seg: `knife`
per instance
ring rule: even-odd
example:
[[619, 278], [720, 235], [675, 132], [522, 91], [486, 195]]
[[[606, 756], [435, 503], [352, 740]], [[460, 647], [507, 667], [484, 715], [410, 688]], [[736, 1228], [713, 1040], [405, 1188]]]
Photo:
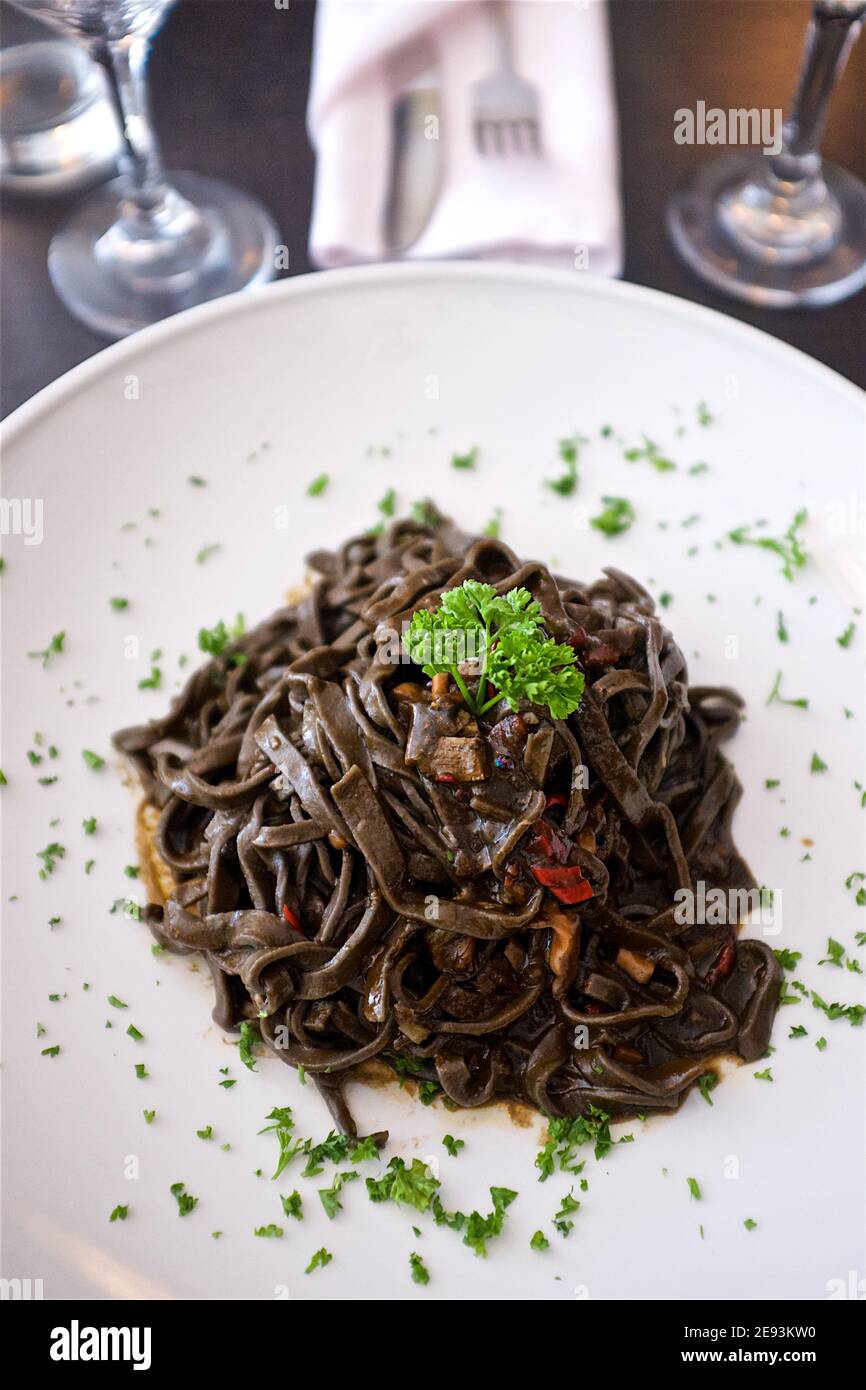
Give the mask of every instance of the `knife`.
[[392, 150], [389, 190], [385, 211], [385, 243], [388, 256], [399, 256], [411, 248], [420, 237], [431, 216], [441, 189], [443, 162], [441, 119], [441, 97], [435, 69], [430, 67], [408, 83], [394, 104], [392, 123]]

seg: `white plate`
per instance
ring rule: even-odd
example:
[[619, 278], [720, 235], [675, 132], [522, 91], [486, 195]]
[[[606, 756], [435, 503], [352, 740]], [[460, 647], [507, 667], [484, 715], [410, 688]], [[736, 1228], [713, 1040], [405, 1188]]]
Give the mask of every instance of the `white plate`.
[[[516, 549], [586, 578], [612, 562], [674, 596], [667, 618], [691, 661], [692, 680], [733, 684], [747, 696], [750, 717], [731, 750], [746, 789], [735, 832], [759, 879], [783, 895], [784, 931], [772, 944], [803, 952], [798, 975], [829, 1001], [863, 1001], [860, 977], [819, 962], [829, 933], [850, 948], [866, 921], [844, 879], [865, 864], [859, 791], [863, 746], [862, 617], [850, 649], [837, 644], [863, 591], [863, 396], [823, 367], [734, 321], [642, 289], [560, 273], [446, 265], [319, 274], [193, 311], [100, 354], [19, 411], [7, 428], [5, 497], [43, 500], [43, 544], [5, 540], [3, 872], [5, 1276], [43, 1280], [44, 1297], [289, 1298], [825, 1298], [863, 1268], [863, 1029], [827, 1019], [807, 1002], [780, 1012], [769, 1084], [743, 1066], [716, 1091], [712, 1110], [693, 1094], [679, 1115], [629, 1127], [637, 1141], [587, 1165], [588, 1189], [569, 1240], [549, 1228], [567, 1181], [537, 1182], [533, 1163], [541, 1127], [517, 1129], [501, 1110], [459, 1114], [420, 1106], [403, 1091], [353, 1089], [361, 1125], [392, 1130], [392, 1154], [437, 1156], [446, 1205], [487, 1210], [490, 1183], [520, 1190], [486, 1262], [426, 1218], [368, 1201], [361, 1181], [345, 1189], [343, 1214], [329, 1223], [310, 1180], [270, 1181], [275, 1142], [256, 1135], [272, 1105], [292, 1104], [300, 1132], [322, 1138], [329, 1124], [317, 1096], [274, 1059], [248, 1073], [211, 1019], [206, 975], [184, 958], [153, 958], [144, 929], [107, 909], [136, 886], [123, 873], [133, 860], [133, 801], [108, 750], [112, 730], [161, 712], [200, 627], [243, 611], [249, 623], [264, 617], [302, 576], [305, 551], [337, 542], [375, 520], [377, 499], [393, 484], [404, 506], [427, 493], [473, 528], [502, 507], [504, 536]], [[805, 505], [811, 562], [789, 584], [774, 553], [716, 542], [734, 526], [764, 517], [777, 535]], [[576, 497], [560, 499], [542, 484], [557, 473], [557, 439], [576, 430], [587, 436]], [[610, 541], [585, 525], [605, 493], [631, 498], [639, 517], [630, 534]], [[662, 474], [599, 433], [609, 423], [628, 446], [648, 434], [680, 465]], [[282, 1218], [278, 1192], [298, 1186], [306, 1197], [303, 1223]], [[809, 696], [809, 711], [764, 703], [780, 668], [786, 696]], [[26, 655], [63, 629], [67, 643], [46, 668]], [[36, 852], [57, 839], [68, 851], [43, 882]], [[59, 759], [28, 765], [35, 730], [60, 749]], [[168, 1187], [182, 1180], [200, 1205], [181, 1220]], [[426, 1258], [432, 1283], [421, 1289], [408, 1278], [410, 1250]], [[477, 473], [451, 470], [450, 454], [479, 445]], [[157, 647], [167, 689], [139, 691]], [[333, 1264], [305, 1277], [309, 1255], [325, 1244]], [[283, 1240], [254, 1238], [253, 1228], [273, 1221], [287, 1228]], [[307, 498], [305, 486], [322, 471], [333, 479], [324, 496]], [[447, 1131], [467, 1141], [457, 1160], [440, 1146]], [[83, 747], [110, 758], [101, 773], [84, 766]], [[528, 1248], [536, 1228], [551, 1235], [546, 1254]], [[115, 1204], [129, 1204], [128, 1221], [108, 1223]], [[791, 641], [777, 640], [777, 610], [782, 610]], [[222, 1090], [220, 1068], [229, 1065], [238, 1085]], [[195, 553], [214, 542], [223, 548], [198, 565]], [[112, 595], [131, 598], [127, 613], [110, 610]], [[807, 1026], [809, 1037], [787, 1041], [793, 1022]], [[130, 1004], [123, 1014], [105, 1002], [112, 992]], [[704, 1200], [689, 1198], [689, 1176], [698, 1178]], [[130, 1020], [146, 1037], [138, 1044], [124, 1033]], [[715, 422], [695, 423], [703, 400]], [[810, 774], [813, 751], [829, 770]]]

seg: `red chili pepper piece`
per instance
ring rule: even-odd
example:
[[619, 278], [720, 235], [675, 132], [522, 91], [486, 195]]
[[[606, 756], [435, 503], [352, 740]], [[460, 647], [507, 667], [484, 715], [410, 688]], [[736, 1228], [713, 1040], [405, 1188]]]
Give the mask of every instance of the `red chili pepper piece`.
[[586, 646], [588, 639], [588, 635], [584, 627], [577, 625], [566, 639], [566, 643], [576, 650], [581, 650]]
[[559, 901], [571, 905], [584, 901], [595, 895], [589, 882], [585, 879], [579, 866], [554, 865], [552, 866], [532, 866], [531, 871], [537, 882], [542, 886], [550, 890]]
[[529, 854], [564, 863], [570, 854], [572, 846], [570, 841], [563, 838], [552, 825], [542, 819], [536, 822], [532, 827], [526, 847]]
[[457, 779], [454, 775], [445, 773], [447, 774], [438, 774], [436, 778], [437, 782], [444, 783], [455, 783]]
[[705, 978], [705, 983], [708, 987], [712, 987], [721, 979], [730, 974], [736, 958], [736, 948], [734, 940], [730, 938], [722, 948], [714, 964], [708, 972]]
[[556, 792], [547, 796], [546, 801], [546, 810], [558, 806], [566, 807], [568, 804], [568, 798], [564, 793]]
[[301, 923], [295, 914], [290, 910], [288, 906], [284, 904], [282, 908], [282, 915], [292, 928], [298, 932], [302, 931]]

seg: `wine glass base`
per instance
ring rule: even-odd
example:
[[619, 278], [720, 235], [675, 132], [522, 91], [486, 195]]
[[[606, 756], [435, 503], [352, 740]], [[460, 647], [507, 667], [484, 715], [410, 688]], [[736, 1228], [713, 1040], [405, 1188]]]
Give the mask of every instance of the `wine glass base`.
[[667, 211], [667, 229], [672, 242], [683, 261], [703, 280], [736, 299], [764, 307], [787, 308], [829, 305], [847, 298], [866, 285], [866, 186], [852, 175], [834, 165], [824, 164], [821, 172], [840, 213], [838, 236], [832, 246], [811, 262], [795, 265], [774, 261], [764, 246], [760, 260], [732, 237], [720, 219], [720, 204], [736, 185], [749, 178], [762, 179], [765, 156], [747, 151], [708, 163], [689, 187], [675, 194]]
[[49, 273], [56, 292], [72, 315], [102, 336], [119, 338], [190, 307], [274, 278], [279, 233], [268, 211], [251, 196], [219, 180], [183, 172], [167, 174], [167, 182], [201, 213], [209, 234], [207, 248], [198, 264], [186, 262], [178, 273], [151, 280], [123, 266], [115, 267], [104, 253], [106, 234], [116, 222], [126, 187], [121, 180], [111, 181], [84, 202], [51, 241], [48, 258]]

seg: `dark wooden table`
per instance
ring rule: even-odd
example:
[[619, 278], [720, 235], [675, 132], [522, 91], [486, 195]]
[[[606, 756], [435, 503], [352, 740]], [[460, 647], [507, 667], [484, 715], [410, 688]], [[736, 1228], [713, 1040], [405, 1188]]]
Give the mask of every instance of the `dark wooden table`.
[[[832, 309], [773, 313], [741, 306], [706, 289], [674, 258], [664, 231], [664, 210], [672, 189], [714, 151], [673, 143], [674, 111], [703, 101], [715, 107], [787, 107], [797, 67], [809, 8], [805, 0], [612, 0], [610, 7], [620, 121], [627, 256], [625, 278], [718, 308], [783, 338], [866, 387], [866, 292]], [[306, 247], [314, 164], [304, 127], [313, 27], [313, 0], [292, 0], [289, 10], [275, 8], [274, 0], [182, 0], [156, 40], [151, 65], [153, 104], [168, 163], [243, 183], [271, 207], [289, 249], [291, 275], [310, 270]], [[47, 243], [69, 208], [69, 201], [27, 202], [5, 198], [2, 210], [2, 337], [0, 341], [0, 407], [6, 413], [105, 343], [71, 319], [54, 295], [46, 272]], [[866, 179], [863, 94], [866, 89], [866, 38], [855, 51], [832, 109], [825, 146], [827, 156]], [[17, 41], [31, 23], [1, 4], [4, 42]]]

